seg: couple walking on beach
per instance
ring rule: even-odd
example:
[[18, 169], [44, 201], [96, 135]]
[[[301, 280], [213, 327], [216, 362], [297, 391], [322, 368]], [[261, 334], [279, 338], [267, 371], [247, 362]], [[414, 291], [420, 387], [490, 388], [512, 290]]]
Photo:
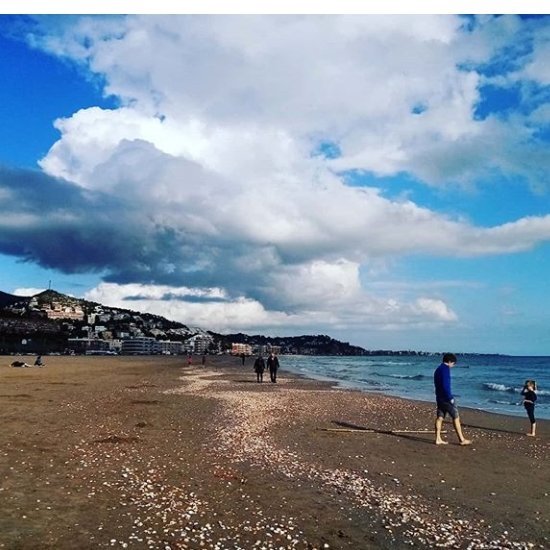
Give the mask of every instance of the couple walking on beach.
[[[269, 370], [272, 384], [277, 382], [277, 373], [279, 366], [279, 362], [277, 356], [272, 352], [267, 360], [267, 367]], [[260, 354], [254, 364], [254, 369], [256, 373], [257, 377], [257, 382], [259, 383], [263, 382], [263, 373], [266, 367], [266, 362]]]

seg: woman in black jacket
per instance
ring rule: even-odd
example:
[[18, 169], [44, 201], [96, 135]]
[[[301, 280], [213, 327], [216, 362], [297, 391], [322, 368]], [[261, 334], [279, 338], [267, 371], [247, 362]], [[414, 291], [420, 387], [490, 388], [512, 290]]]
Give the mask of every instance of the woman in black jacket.
[[279, 363], [278, 359], [273, 352], [272, 352], [268, 358], [267, 361], [267, 368], [268, 366], [270, 372], [271, 382], [275, 383], [277, 380], [276, 381], [277, 375], [277, 371], [279, 367]]
[[256, 373], [257, 377], [257, 382], [261, 383], [262, 381], [263, 383], [263, 375], [265, 368], [265, 362], [262, 356], [260, 355], [259, 355], [256, 360], [254, 364], [254, 369]]

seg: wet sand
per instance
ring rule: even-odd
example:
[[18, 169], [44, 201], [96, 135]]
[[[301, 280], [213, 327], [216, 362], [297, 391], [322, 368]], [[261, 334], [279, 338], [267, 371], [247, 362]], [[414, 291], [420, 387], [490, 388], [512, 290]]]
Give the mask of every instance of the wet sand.
[[371, 549], [388, 548], [548, 548], [550, 525], [550, 421], [538, 421], [538, 438], [525, 437], [528, 420], [461, 409], [466, 436], [473, 439], [472, 447], [460, 447], [449, 423], [445, 424], [449, 446], [434, 446], [432, 433], [394, 433], [406, 430], [433, 430], [433, 407], [429, 404], [333, 388], [325, 383], [299, 378], [284, 371], [284, 356], [277, 384], [271, 384], [267, 372], [263, 384], [256, 384], [251, 360], [242, 368], [239, 359], [224, 357], [208, 358], [206, 366], [188, 365], [184, 357], [46, 357], [46, 368], [17, 369], [7, 366], [14, 358], [0, 357], [0, 548], [21, 549], [150, 548], [274, 549], [313, 548]]

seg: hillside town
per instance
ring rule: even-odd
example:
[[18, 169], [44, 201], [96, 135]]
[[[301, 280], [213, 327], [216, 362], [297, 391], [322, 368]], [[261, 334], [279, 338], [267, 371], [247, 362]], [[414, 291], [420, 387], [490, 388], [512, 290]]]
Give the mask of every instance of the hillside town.
[[0, 344], [6, 344], [7, 335], [28, 336], [22, 339], [21, 347], [29, 349], [39, 347], [39, 341], [47, 341], [51, 346], [56, 336], [67, 344], [61, 352], [80, 354], [193, 354], [217, 353], [221, 350], [210, 333], [198, 328], [191, 328], [179, 323], [175, 323], [158, 316], [109, 307], [77, 299], [49, 290], [27, 299], [14, 300], [3, 307], [0, 319]]
[[281, 337], [251, 336], [242, 333], [225, 335], [168, 320], [160, 316], [112, 307], [71, 297], [52, 290], [48, 290], [31, 297], [20, 297], [0, 292], [0, 353], [55, 353], [101, 355], [106, 354], [143, 355], [158, 354], [177, 355], [231, 354], [241, 356], [271, 353], [309, 355], [363, 355], [369, 353], [362, 348], [338, 341], [324, 335], [314, 336]]

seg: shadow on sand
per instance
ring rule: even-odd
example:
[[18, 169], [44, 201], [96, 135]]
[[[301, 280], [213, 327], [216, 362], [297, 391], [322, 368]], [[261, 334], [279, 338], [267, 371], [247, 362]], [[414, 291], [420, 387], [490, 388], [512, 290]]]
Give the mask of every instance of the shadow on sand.
[[362, 426], [347, 422], [333, 420], [332, 423], [340, 427], [360, 431], [366, 431], [371, 433], [373, 432], [379, 434], [388, 435], [401, 438], [419, 442], [426, 443], [432, 445], [434, 441], [428, 440], [423, 437], [418, 437], [420, 436], [404, 433], [398, 433], [391, 430], [384, 430], [371, 427]]
[[511, 430], [491, 427], [476, 425], [474, 424], [462, 423], [462, 426], [466, 428], [476, 429], [484, 431], [505, 433], [515, 435], [523, 435], [523, 433], [518, 431]]

